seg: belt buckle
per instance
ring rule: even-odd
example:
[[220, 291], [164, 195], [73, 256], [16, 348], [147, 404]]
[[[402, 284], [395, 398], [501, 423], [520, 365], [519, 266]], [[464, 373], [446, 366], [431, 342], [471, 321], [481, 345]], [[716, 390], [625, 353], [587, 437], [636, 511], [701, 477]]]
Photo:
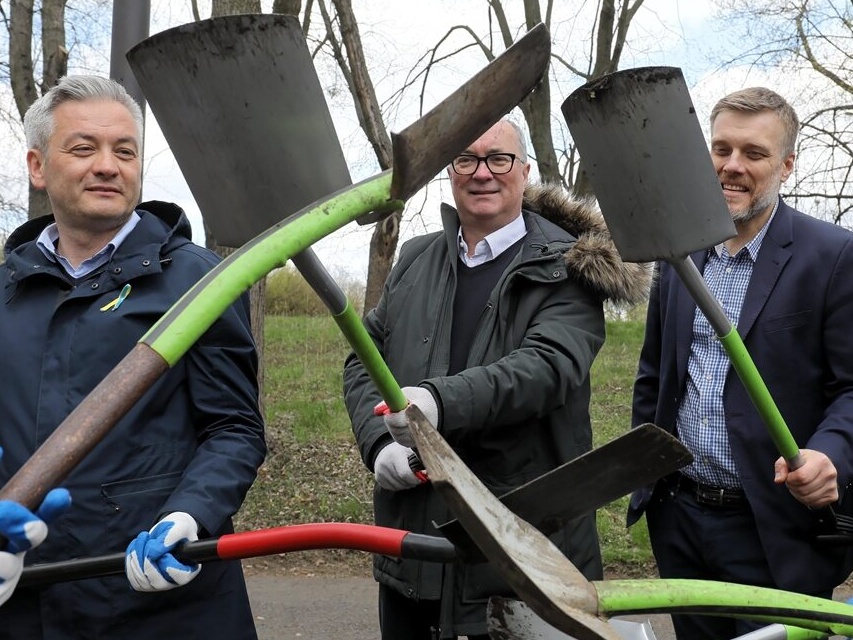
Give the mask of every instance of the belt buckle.
[[699, 501], [711, 506], [725, 506], [725, 489], [721, 488], [715, 490], [703, 487], [697, 484], [696, 491], [696, 495]]

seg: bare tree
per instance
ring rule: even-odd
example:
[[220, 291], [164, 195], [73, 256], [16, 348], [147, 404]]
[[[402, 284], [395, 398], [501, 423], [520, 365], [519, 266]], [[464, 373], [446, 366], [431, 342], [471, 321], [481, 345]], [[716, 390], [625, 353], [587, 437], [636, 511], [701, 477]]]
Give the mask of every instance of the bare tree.
[[[336, 15], [331, 15], [326, 4], [321, 0], [317, 4], [326, 30], [325, 39], [352, 95], [357, 118], [376, 156], [380, 169], [385, 170], [392, 166], [393, 157], [390, 138], [370, 75], [362, 46], [357, 20], [354, 14], [351, 0], [331, 0]], [[370, 310], [378, 301], [386, 278], [391, 268], [398, 243], [402, 211], [396, 211], [375, 225], [370, 243], [370, 254], [363, 309]]]
[[[65, 37], [65, 16], [66, 0], [43, 0], [41, 4], [41, 79], [36, 79], [34, 62], [32, 57], [34, 0], [12, 0], [9, 21], [9, 79], [17, 109], [21, 118], [35, 100], [67, 73], [68, 52]], [[47, 191], [36, 189], [29, 185], [28, 218], [34, 218], [51, 212]]]
[[852, 225], [845, 217], [853, 210], [853, 85], [850, 80], [853, 75], [853, 3], [828, 0], [729, 0], [721, 6], [721, 16], [727, 24], [742, 25], [742, 30], [735, 33], [735, 37], [755, 44], [745, 53], [732, 57], [727, 63], [746, 63], [762, 69], [785, 70], [789, 78], [804, 77], [808, 88], [805, 92], [793, 87], [789, 99], [806, 106], [800, 108], [801, 129], [797, 151], [798, 158], [793, 176], [785, 185], [785, 196], [793, 205], [838, 224]]

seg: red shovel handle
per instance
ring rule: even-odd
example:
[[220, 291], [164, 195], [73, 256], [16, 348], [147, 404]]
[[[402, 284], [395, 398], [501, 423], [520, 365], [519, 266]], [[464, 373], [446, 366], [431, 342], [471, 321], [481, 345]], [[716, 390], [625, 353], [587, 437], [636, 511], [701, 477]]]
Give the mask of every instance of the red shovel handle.
[[[286, 526], [224, 535], [220, 537], [187, 543], [175, 555], [184, 562], [198, 562], [240, 559], [298, 551], [333, 548], [358, 550], [397, 557], [449, 563], [458, 557], [457, 548], [445, 537], [411, 533], [403, 530], [355, 523], [319, 523]], [[125, 553], [120, 552], [101, 556], [34, 565], [24, 568], [19, 586], [30, 586], [125, 573]]]
[[217, 548], [218, 559], [237, 559], [295, 551], [336, 548], [360, 550], [392, 556], [412, 558], [414, 554], [425, 553], [438, 561], [446, 561], [455, 557], [455, 547], [444, 538], [415, 534], [397, 529], [353, 523], [318, 523], [286, 526], [221, 536]]

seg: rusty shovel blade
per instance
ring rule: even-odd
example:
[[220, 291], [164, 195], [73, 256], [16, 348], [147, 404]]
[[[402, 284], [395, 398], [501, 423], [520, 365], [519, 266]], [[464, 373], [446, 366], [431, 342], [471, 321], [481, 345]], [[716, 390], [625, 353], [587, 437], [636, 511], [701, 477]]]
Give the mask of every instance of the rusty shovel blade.
[[516, 593], [540, 617], [556, 628], [581, 640], [620, 640], [620, 635], [602, 619], [597, 616], [598, 598], [594, 587], [548, 538], [508, 509], [481, 483], [415, 405], [410, 405], [406, 410], [407, 420], [432, 484], [445, 500], [486, 557]]

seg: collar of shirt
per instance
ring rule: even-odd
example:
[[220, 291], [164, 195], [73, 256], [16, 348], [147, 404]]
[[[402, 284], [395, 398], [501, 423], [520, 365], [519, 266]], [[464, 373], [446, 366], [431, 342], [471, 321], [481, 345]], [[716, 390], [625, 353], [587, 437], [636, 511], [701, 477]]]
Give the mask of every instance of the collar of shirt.
[[[749, 254], [754, 264], [757, 259], [758, 254], [764, 238], [778, 208], [778, 198], [771, 215], [753, 239], [745, 245], [741, 251], [746, 250]], [[718, 258], [723, 255], [724, 247], [724, 243], [720, 243], [712, 248]]]
[[134, 211], [128, 220], [110, 241], [98, 252], [85, 260], [75, 269], [65, 257], [60, 255], [56, 251], [56, 246], [59, 239], [59, 233], [56, 223], [49, 224], [41, 233], [37, 239], [37, 245], [46, 256], [61, 265], [69, 275], [76, 279], [82, 278], [107, 263], [112, 257], [116, 250], [136, 226], [141, 217]]
[[520, 213], [513, 221], [488, 235], [475, 246], [473, 255], [468, 257], [468, 246], [463, 237], [461, 226], [458, 232], [458, 249], [460, 258], [467, 267], [474, 267], [492, 260], [496, 258], [512, 245], [525, 236], [527, 232], [523, 217]]

